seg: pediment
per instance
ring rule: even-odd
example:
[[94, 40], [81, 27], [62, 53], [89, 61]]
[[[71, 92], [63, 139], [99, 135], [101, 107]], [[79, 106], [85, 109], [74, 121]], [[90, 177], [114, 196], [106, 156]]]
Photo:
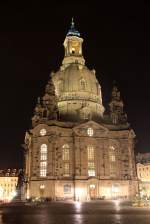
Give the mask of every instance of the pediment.
[[76, 135], [81, 136], [88, 136], [87, 132], [88, 128], [92, 128], [93, 130], [93, 137], [96, 136], [94, 137], [99, 137], [106, 136], [108, 134], [109, 130], [105, 127], [104, 126], [93, 121], [89, 121], [83, 124], [81, 124], [73, 128], [73, 132], [74, 131]]
[[35, 134], [36, 135], [40, 135], [40, 131], [41, 129], [45, 129], [47, 132], [49, 128], [49, 126], [45, 124], [38, 124], [38, 125], [34, 127], [35, 128], [29, 131], [34, 135]]

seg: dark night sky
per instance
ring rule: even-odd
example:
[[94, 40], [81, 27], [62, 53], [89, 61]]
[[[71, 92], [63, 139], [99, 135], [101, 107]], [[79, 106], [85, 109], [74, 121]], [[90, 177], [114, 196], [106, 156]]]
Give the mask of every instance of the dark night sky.
[[30, 128], [31, 122], [31, 118], [37, 97], [42, 95], [50, 73], [52, 70], [56, 71], [60, 64], [64, 54], [62, 45], [67, 31], [70, 25], [71, 16], [74, 16], [77, 29], [79, 30], [84, 40], [83, 50], [87, 66], [95, 69], [102, 88], [104, 106], [107, 104], [111, 90], [113, 80], [116, 80], [125, 104], [125, 110], [128, 115], [128, 119], [136, 133], [138, 141], [136, 147], [136, 151], [145, 152], [150, 151], [150, 125], [149, 121], [150, 109], [149, 105], [150, 93], [150, 16], [150, 5], [145, 3], [137, 4], [114, 4], [98, 5], [95, 0], [88, 4], [84, 0], [82, 4], [77, 1], [63, 2], [54, 4], [50, 6], [41, 4], [37, 0], [34, 4], [26, 5], [19, 5], [15, 6], [12, 0], [13, 4], [0, 3], [0, 68], [0, 120], [0, 150], [1, 154], [0, 159], [0, 168], [11, 167], [22, 167], [22, 151], [21, 144], [23, 143], [25, 131]]

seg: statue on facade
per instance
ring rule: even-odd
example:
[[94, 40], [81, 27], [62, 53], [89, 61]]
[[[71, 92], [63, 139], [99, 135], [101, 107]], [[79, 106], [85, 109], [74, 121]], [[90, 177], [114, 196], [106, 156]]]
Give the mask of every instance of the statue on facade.
[[118, 89], [116, 85], [114, 85], [112, 91], [111, 96], [111, 100], [109, 104], [109, 111], [111, 119], [113, 124], [117, 124], [124, 123], [127, 121], [127, 117], [126, 113], [124, 113], [123, 109], [124, 105], [120, 95], [120, 91]]
[[45, 93], [44, 95], [40, 100], [39, 96], [38, 99], [34, 112], [34, 116], [32, 118], [32, 125], [34, 126], [40, 122], [41, 121], [56, 120], [58, 119], [58, 113], [57, 98], [55, 92], [55, 87], [53, 83], [51, 76], [50, 79], [47, 84], [45, 89]]

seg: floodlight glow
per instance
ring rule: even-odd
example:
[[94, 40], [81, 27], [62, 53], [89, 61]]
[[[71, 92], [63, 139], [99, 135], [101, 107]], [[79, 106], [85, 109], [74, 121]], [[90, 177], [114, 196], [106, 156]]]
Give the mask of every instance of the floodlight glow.
[[0, 200], [3, 200], [4, 189], [0, 186]]
[[76, 199], [79, 201], [81, 198], [83, 193], [83, 189], [81, 188], [77, 188], [76, 191]]
[[77, 201], [75, 203], [75, 208], [78, 210], [76, 211], [80, 211], [81, 207], [81, 202]]
[[118, 212], [120, 209], [120, 200], [114, 200], [115, 207]]

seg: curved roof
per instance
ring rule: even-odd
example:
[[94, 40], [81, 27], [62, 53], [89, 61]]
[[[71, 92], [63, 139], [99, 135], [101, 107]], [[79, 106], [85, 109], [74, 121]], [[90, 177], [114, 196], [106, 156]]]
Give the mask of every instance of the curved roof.
[[[59, 84], [58, 80], [63, 82], [63, 92], [71, 92], [73, 91], [78, 92], [82, 90], [86, 92], [88, 92], [98, 95], [98, 86], [100, 87], [95, 75], [95, 71], [94, 70], [90, 70], [85, 66], [84, 66], [77, 64], [71, 64], [63, 70], [62, 71], [60, 70], [54, 74], [53, 78], [54, 78], [55, 87], [58, 91], [59, 89], [58, 84]], [[55, 81], [56, 79], [58, 81], [57, 82]]]

